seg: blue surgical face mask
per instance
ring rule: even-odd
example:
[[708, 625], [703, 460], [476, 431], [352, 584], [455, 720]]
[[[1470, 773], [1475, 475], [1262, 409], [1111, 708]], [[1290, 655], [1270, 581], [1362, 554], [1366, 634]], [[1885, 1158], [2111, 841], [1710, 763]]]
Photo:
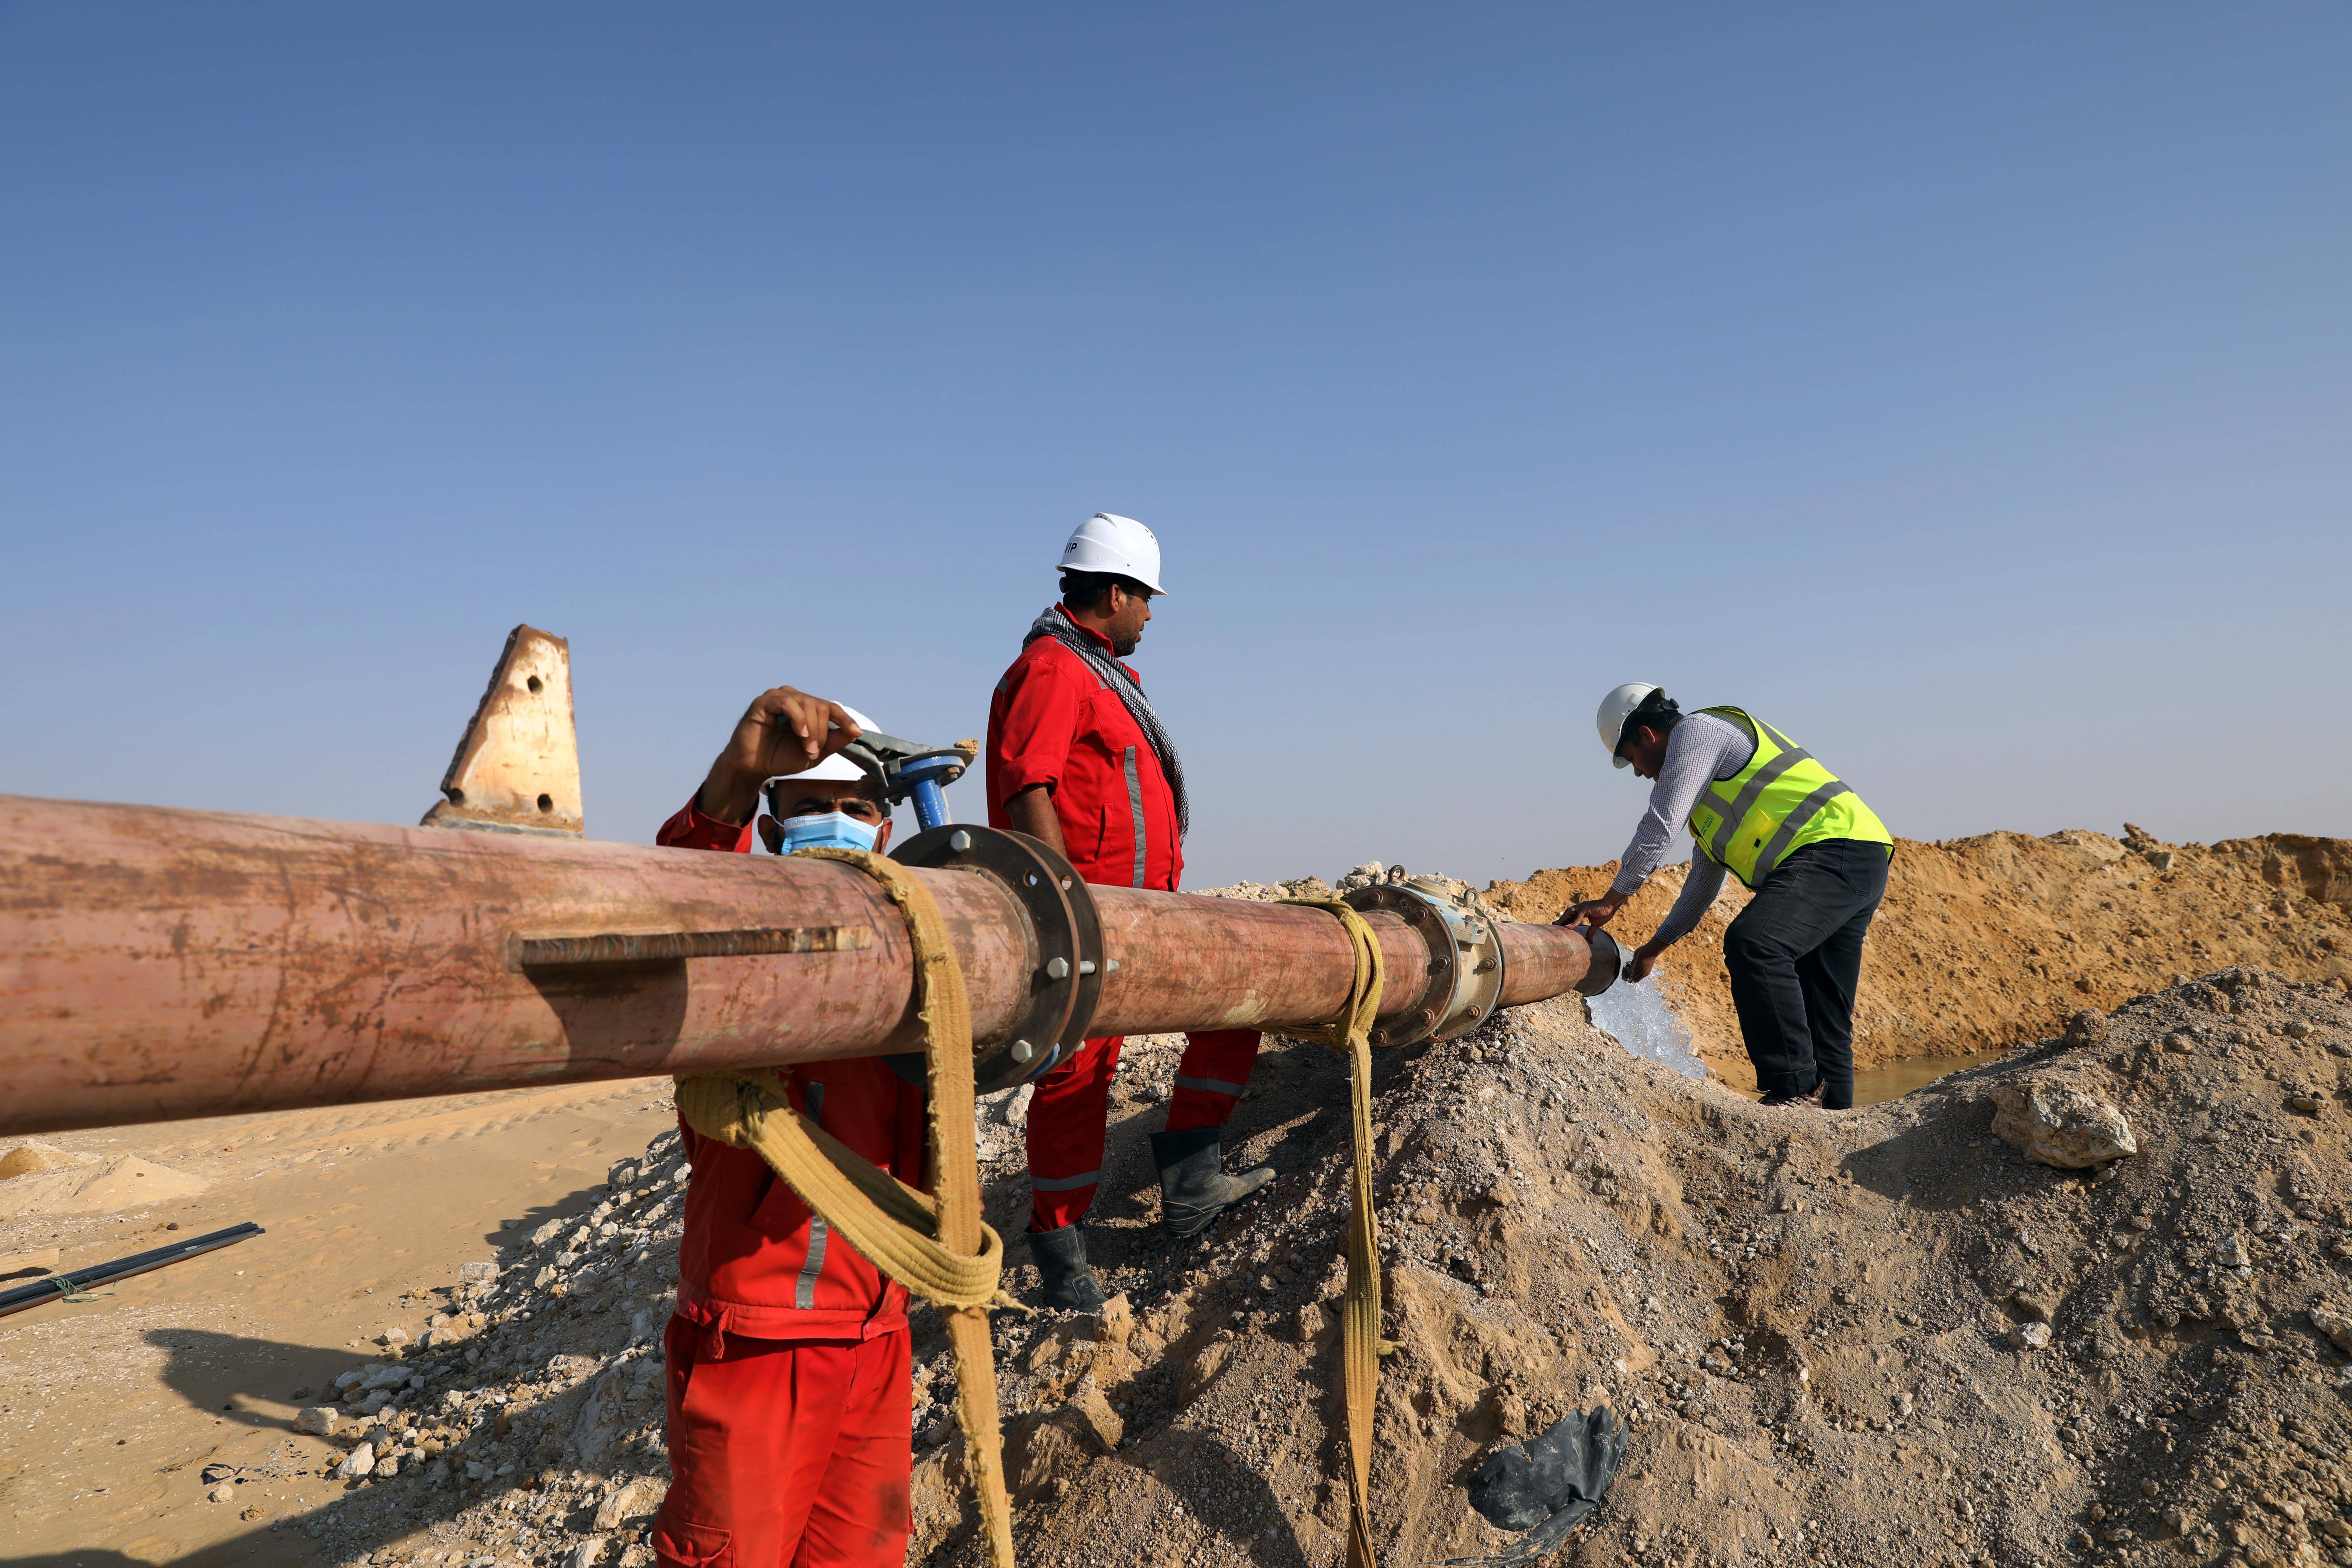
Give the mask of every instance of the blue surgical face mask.
[[878, 836], [878, 825], [870, 825], [839, 811], [823, 814], [796, 816], [782, 818], [782, 843], [781, 853], [789, 855], [801, 848], [836, 847], [871, 852]]

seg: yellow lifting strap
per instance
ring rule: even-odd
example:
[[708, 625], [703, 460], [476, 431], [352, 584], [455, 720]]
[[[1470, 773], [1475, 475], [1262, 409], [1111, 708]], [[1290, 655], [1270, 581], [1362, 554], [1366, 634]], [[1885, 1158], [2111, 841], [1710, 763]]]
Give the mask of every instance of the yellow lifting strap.
[[935, 1200], [865, 1161], [789, 1105], [782, 1078], [773, 1068], [677, 1079], [676, 1101], [687, 1123], [703, 1135], [757, 1152], [830, 1227], [877, 1269], [943, 1310], [956, 1363], [960, 1416], [991, 1568], [1014, 1568], [988, 1312], [991, 1304], [1015, 1305], [998, 1289], [1003, 1252], [999, 1236], [983, 1223], [975, 1142], [972, 1021], [968, 993], [934, 897], [904, 867], [870, 852], [824, 847], [798, 853], [845, 862], [877, 880], [903, 915], [915, 955], [915, 991], [928, 1064], [929, 1143], [939, 1194]]
[[1378, 1358], [1395, 1348], [1379, 1340], [1381, 1305], [1372, 1179], [1370, 1030], [1373, 1026], [1383, 986], [1382, 959], [1377, 937], [1359, 912], [1340, 900], [1283, 900], [1326, 910], [1337, 915], [1351, 940], [1357, 969], [1346, 1004], [1332, 1023], [1285, 1032], [1347, 1053], [1349, 1064], [1353, 1160], [1351, 1203], [1348, 1235], [1349, 1269], [1342, 1312], [1339, 1381], [1347, 1414], [1349, 1496], [1349, 1568], [1377, 1568], [1369, 1514], [1369, 1468], [1377, 1396]]

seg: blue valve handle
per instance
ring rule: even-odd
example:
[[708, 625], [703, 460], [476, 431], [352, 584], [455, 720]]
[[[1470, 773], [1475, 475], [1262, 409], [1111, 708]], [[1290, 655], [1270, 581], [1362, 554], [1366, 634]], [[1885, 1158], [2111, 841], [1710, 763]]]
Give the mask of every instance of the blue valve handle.
[[926, 830], [950, 823], [951, 819], [942, 789], [935, 780], [926, 777], [914, 782], [911, 797], [920, 829]]
[[952, 820], [940, 782], [941, 776], [955, 771], [963, 764], [959, 756], [918, 761], [904, 767], [898, 776], [908, 785], [919, 828], [925, 830], [950, 824]]

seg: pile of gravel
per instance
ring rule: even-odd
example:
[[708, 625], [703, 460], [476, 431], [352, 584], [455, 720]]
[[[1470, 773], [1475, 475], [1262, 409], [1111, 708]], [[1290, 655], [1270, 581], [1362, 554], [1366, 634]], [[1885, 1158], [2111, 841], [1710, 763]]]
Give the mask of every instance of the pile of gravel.
[[[1903, 1100], [1849, 1112], [1771, 1107], [1630, 1057], [1570, 997], [1515, 1011], [1412, 1062], [1383, 1054], [1375, 1110], [1387, 1317], [1372, 1491], [1382, 1561], [1422, 1563], [1502, 1550], [1509, 1539], [1467, 1509], [1463, 1483], [1486, 1456], [1596, 1403], [1626, 1415], [1633, 1438], [1616, 1489], [1556, 1561], [1664, 1564], [2173, 1563], [2352, 1564], [2352, 1005], [2339, 990], [2233, 967], [2121, 1006]], [[1118, 1300], [1100, 1317], [998, 1314], [998, 1360], [1024, 1563], [1327, 1564], [1342, 1560], [1345, 1514], [1332, 1380], [1348, 1161], [1344, 1067], [1320, 1047], [1271, 1038], [1227, 1136], [1233, 1161], [1273, 1164], [1276, 1184], [1196, 1244], [1164, 1243], [1147, 1148], [1181, 1038], [1130, 1040], [1089, 1247]], [[671, 1132], [619, 1164], [593, 1212], [542, 1226], [314, 1417], [351, 1447], [351, 1495], [302, 1523], [338, 1563], [640, 1564], [665, 1483], [659, 1335], [671, 1299], [684, 1167]], [[947, 1350], [936, 1314], [916, 1311], [915, 1562], [977, 1564]], [[986, 1172], [991, 1222], [1014, 1237], [1028, 1199], [1012, 1095], [981, 1111], [1000, 1149]], [[2097, 1155], [2081, 1170], [2029, 1163], [2020, 1146]], [[1016, 1240], [1007, 1286], [1034, 1302], [1035, 1277]]]

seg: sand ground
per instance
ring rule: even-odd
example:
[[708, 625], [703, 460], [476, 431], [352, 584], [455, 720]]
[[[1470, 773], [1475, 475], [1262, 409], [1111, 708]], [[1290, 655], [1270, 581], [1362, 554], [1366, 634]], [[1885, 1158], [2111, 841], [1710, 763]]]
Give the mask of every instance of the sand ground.
[[[59, 1134], [40, 1143], [96, 1159], [0, 1184], [45, 1184], [28, 1211], [0, 1218], [0, 1258], [58, 1247], [68, 1268], [252, 1220], [268, 1234], [172, 1268], [0, 1320], [0, 1510], [11, 1536], [0, 1562], [92, 1567], [135, 1563], [303, 1563], [320, 1560], [320, 1549], [300, 1531], [269, 1530], [271, 1521], [306, 1513], [345, 1489], [320, 1474], [342, 1450], [292, 1430], [299, 1390], [318, 1390], [341, 1372], [383, 1355], [376, 1338], [395, 1326], [415, 1336], [468, 1260], [493, 1258], [546, 1218], [591, 1205], [611, 1162], [671, 1123], [664, 1079]], [[247, 1476], [228, 1502], [210, 1502], [206, 1468], [227, 1464]], [[147, 1183], [176, 1196], [142, 1203]]]

